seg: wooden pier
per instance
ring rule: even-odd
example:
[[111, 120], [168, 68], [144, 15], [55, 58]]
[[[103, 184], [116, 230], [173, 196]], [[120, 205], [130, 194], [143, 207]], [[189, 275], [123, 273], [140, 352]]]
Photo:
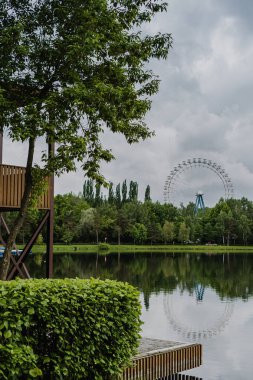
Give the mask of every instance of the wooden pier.
[[144, 338], [141, 341], [138, 354], [133, 359], [133, 363], [132, 367], [126, 369], [122, 375], [121, 380], [147, 380], [170, 379], [174, 379], [174, 377], [170, 377], [180, 372], [200, 366], [202, 363], [202, 348], [201, 344], [195, 343], [183, 343], [152, 339]]

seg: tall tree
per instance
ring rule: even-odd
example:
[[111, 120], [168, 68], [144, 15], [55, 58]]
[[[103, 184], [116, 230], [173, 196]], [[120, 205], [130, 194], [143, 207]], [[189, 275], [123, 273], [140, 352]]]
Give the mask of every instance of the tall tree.
[[122, 203], [125, 203], [127, 200], [127, 184], [126, 180], [124, 180], [122, 186]]
[[94, 201], [94, 185], [93, 180], [89, 179], [87, 180], [85, 180], [83, 187], [83, 196], [85, 200], [86, 201], [91, 205], [93, 205]]
[[144, 200], [147, 201], [151, 201], [150, 189], [150, 185], [147, 185], [145, 192], [145, 195]]
[[165, 221], [165, 222], [162, 229], [163, 238], [165, 242], [165, 243], [173, 241], [174, 237], [175, 237], [174, 224], [173, 222]]
[[133, 239], [134, 239], [134, 243], [140, 244], [144, 242], [147, 238], [147, 230], [145, 226], [143, 224], [139, 223], [135, 223], [132, 227], [130, 232]]
[[102, 200], [101, 188], [101, 184], [100, 183], [96, 183], [95, 188], [95, 197], [94, 202], [95, 206], [99, 206], [101, 204]]
[[120, 182], [116, 187], [115, 193], [115, 197], [116, 205], [119, 209], [121, 205], [121, 195]]
[[[25, 188], [20, 211], [8, 238], [0, 272], [0, 278], [5, 279], [7, 275], [12, 245], [23, 223], [32, 193], [35, 195], [45, 177], [54, 173], [58, 175], [76, 169], [76, 162], [81, 162], [86, 175], [100, 182], [105, 181], [99, 171], [100, 160], [110, 161], [113, 157], [111, 151], [104, 149], [100, 140], [101, 133], [106, 126], [113, 132], [121, 132], [130, 144], [153, 135], [143, 120], [150, 107], [149, 96], [158, 91], [158, 77], [144, 64], [152, 58], [166, 58], [172, 41], [170, 35], [158, 33], [152, 36], [141, 32], [141, 26], [152, 19], [155, 14], [166, 10], [167, 3], [154, 0], [127, 1], [123, 0], [85, 0], [22, 0], [18, 1], [6, 0], [0, 2], [1, 37], [0, 52], [0, 122], [1, 128], [5, 128], [13, 141], [28, 142]], [[56, 143], [56, 152], [54, 157], [49, 157], [42, 152], [42, 165], [35, 170], [33, 162], [34, 153], [38, 146], [37, 141], [39, 137], [44, 137], [47, 141]]]
[[129, 189], [129, 195], [128, 197], [129, 201], [137, 201], [138, 197], [138, 183], [134, 181], [131, 180], [130, 182]]
[[115, 198], [114, 196], [113, 183], [111, 182], [109, 183], [108, 198], [108, 202], [112, 204], [113, 203], [114, 203]]
[[239, 229], [242, 235], [242, 237], [244, 245], [248, 244], [247, 243], [247, 240], [249, 235], [251, 231], [251, 224], [249, 219], [246, 215], [242, 214], [239, 221]]
[[55, 198], [54, 208], [55, 212], [55, 224], [54, 235], [55, 241], [59, 242], [70, 243], [75, 239], [75, 241], [78, 240], [80, 231], [79, 224], [80, 219], [82, 211], [83, 211], [89, 208], [88, 203], [81, 197], [75, 195], [71, 193], [67, 194], [61, 195], [58, 194]]
[[183, 243], [184, 242], [189, 240], [190, 228], [186, 226], [186, 224], [187, 223], [183, 222], [181, 224], [180, 222], [178, 237], [179, 242]]

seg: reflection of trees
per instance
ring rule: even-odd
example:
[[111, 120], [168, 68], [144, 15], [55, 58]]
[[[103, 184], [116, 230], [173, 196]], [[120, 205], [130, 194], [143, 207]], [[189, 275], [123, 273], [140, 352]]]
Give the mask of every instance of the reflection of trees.
[[[205, 254], [169, 254], [164, 253], [146, 254], [139, 253], [137, 254], [110, 254], [106, 256], [100, 256], [84, 254], [85, 255], [75, 254], [55, 255], [54, 260], [54, 277], [58, 278], [63, 277], [76, 277], [87, 278], [93, 276], [95, 277], [115, 279], [122, 281], [126, 281], [138, 287], [144, 294], [146, 306], [148, 306], [150, 294], [162, 291], [171, 292], [177, 287], [182, 291], [187, 291], [192, 295], [195, 291], [196, 283], [206, 287], [210, 287], [214, 289], [221, 298], [234, 298], [239, 297], [245, 300], [253, 293], [253, 256], [246, 254], [207, 255]], [[29, 267], [33, 276], [37, 277], [41, 276], [42, 270], [39, 265], [39, 260], [36, 264], [33, 258], [29, 258]]]

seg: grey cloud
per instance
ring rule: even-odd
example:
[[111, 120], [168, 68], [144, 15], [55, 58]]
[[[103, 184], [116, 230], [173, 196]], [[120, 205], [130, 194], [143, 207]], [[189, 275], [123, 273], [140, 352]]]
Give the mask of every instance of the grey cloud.
[[[163, 200], [163, 184], [170, 170], [184, 159], [200, 156], [214, 160], [222, 165], [231, 177], [236, 189], [236, 196], [240, 197], [244, 195], [253, 200], [253, 158], [252, 151], [253, 129], [253, 114], [251, 102], [253, 98], [253, 53], [252, 14], [253, 6], [251, 0], [208, 0], [204, 1], [194, 0], [170, 0], [168, 12], [158, 16], [155, 20], [146, 26], [146, 31], [154, 33], [160, 31], [173, 33], [174, 44], [167, 61], [151, 61], [150, 66], [161, 79], [160, 92], [154, 97], [152, 108], [146, 118], [149, 127], [157, 132], [155, 137], [139, 144], [128, 146], [122, 137], [106, 132], [103, 137], [104, 144], [113, 150], [116, 160], [101, 167], [105, 176], [116, 184], [125, 179], [139, 181], [141, 198], [148, 183], [151, 187], [151, 193], [154, 200]], [[77, 172], [56, 179], [56, 192], [81, 191], [84, 178], [80, 168]], [[8, 143], [8, 148], [4, 150], [5, 161], [17, 164], [26, 160], [26, 149]], [[213, 193], [220, 194], [215, 185], [208, 184]]]

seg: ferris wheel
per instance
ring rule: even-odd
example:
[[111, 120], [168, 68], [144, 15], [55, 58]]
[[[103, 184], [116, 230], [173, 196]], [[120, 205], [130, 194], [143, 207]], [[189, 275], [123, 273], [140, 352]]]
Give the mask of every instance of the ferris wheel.
[[[164, 200], [166, 203], [179, 204], [183, 202], [188, 202], [193, 200], [195, 195], [200, 194], [209, 194], [213, 201], [217, 202], [220, 197], [227, 199], [233, 198], [234, 194], [234, 188], [231, 180], [223, 167], [215, 162], [211, 160], [203, 158], [192, 158], [182, 162], [175, 166], [167, 177], [164, 186]], [[215, 196], [219, 198], [214, 200]]]

